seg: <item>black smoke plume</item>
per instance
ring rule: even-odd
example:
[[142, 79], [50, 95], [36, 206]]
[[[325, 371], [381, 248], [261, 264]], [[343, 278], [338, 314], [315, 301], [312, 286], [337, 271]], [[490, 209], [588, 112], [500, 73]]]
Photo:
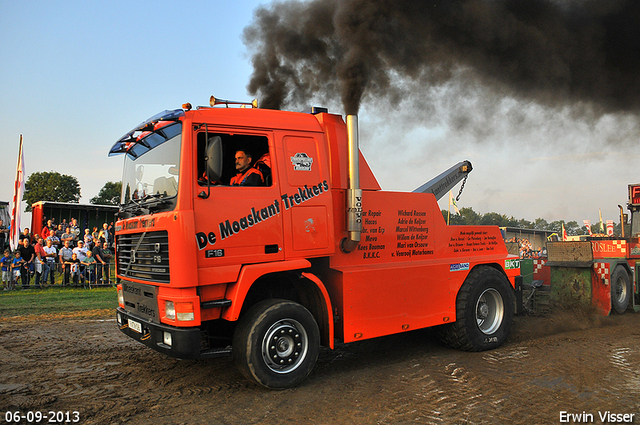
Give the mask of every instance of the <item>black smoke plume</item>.
[[357, 113], [362, 102], [371, 95], [393, 101], [403, 96], [407, 80], [426, 88], [446, 84], [462, 71], [487, 86], [517, 98], [531, 100], [548, 107], [577, 103], [594, 105], [603, 112], [636, 112], [640, 106], [640, 1], [633, 0], [312, 0], [277, 2], [257, 9], [253, 23], [245, 29], [244, 40], [252, 54], [253, 72], [248, 88], [249, 92], [259, 96], [261, 107], [276, 109], [307, 104], [311, 98], [341, 99], [346, 113]]

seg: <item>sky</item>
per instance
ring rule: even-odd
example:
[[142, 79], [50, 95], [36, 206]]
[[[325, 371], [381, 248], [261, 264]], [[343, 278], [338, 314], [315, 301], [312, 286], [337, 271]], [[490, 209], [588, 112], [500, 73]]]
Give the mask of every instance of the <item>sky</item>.
[[[113, 143], [140, 122], [163, 110], [179, 108], [181, 104], [207, 105], [210, 96], [234, 100], [251, 100], [247, 87], [253, 70], [250, 54], [242, 39], [243, 30], [253, 22], [255, 9], [270, 2], [245, 0], [172, 2], [166, 1], [77, 1], [53, 2], [24, 0], [20, 2], [0, 1], [0, 158], [0, 200], [9, 201], [12, 197], [20, 134], [24, 139], [25, 173], [53, 171], [76, 177], [81, 185], [81, 203], [88, 203], [108, 181], [120, 181], [123, 158], [106, 156]], [[633, 114], [578, 114], [575, 108], [547, 107], [500, 95], [476, 82], [469, 82], [463, 73], [424, 96], [406, 98], [392, 105], [367, 96], [360, 108], [361, 149], [384, 190], [411, 191], [461, 160], [469, 160], [474, 166], [457, 206], [470, 207], [479, 213], [494, 212], [528, 220], [598, 221], [599, 209], [604, 218], [619, 222], [619, 205], [626, 205], [628, 184], [640, 182], [636, 165], [638, 161], [639, 118]], [[328, 105], [332, 113], [345, 114], [340, 105]], [[439, 203], [444, 210], [448, 207], [446, 198]]]

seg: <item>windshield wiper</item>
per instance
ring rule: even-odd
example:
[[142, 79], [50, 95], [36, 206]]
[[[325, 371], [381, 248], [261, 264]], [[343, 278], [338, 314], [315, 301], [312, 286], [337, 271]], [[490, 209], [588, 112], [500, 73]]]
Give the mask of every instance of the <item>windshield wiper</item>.
[[176, 195], [170, 196], [165, 192], [161, 194], [159, 193], [145, 196], [146, 201], [145, 202], [145, 206], [150, 209], [162, 207], [163, 205], [170, 204], [178, 196]]
[[[132, 198], [125, 203], [120, 205], [120, 210], [124, 212], [128, 215], [144, 215], [149, 214], [149, 210], [142, 205], [142, 201], [138, 201]], [[130, 218], [128, 217], [122, 217], [125, 218]]]
[[164, 205], [172, 203], [177, 195], [169, 196], [165, 193], [148, 194], [138, 200], [131, 198], [125, 203], [120, 205], [120, 210], [126, 214], [121, 214], [122, 218], [130, 218], [131, 216], [146, 215], [150, 214], [154, 210], [159, 209]]

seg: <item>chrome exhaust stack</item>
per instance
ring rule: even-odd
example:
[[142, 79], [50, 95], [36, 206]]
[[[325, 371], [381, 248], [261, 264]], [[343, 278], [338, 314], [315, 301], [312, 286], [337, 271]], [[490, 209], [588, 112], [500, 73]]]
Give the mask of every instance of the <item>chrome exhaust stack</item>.
[[346, 229], [348, 233], [348, 237], [342, 239], [341, 244], [342, 251], [346, 253], [352, 252], [357, 246], [361, 240], [362, 224], [362, 192], [359, 181], [359, 148], [358, 119], [357, 115], [347, 115], [346, 119], [348, 154], [348, 187], [346, 193]]

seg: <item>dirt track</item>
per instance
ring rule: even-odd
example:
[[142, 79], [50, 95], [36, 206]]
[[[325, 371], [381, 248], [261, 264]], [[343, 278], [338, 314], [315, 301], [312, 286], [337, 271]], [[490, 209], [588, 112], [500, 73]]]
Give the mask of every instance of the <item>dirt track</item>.
[[543, 318], [517, 317], [509, 342], [497, 350], [480, 353], [467, 353], [448, 349], [436, 343], [430, 331], [418, 331], [338, 347], [334, 351], [322, 350], [316, 367], [309, 378], [298, 388], [282, 391], [269, 391], [250, 383], [239, 374], [229, 358], [200, 361], [178, 361], [159, 354], [122, 336], [110, 316], [13, 320], [0, 321], [0, 424], [5, 422], [5, 411], [78, 411], [81, 424], [261, 424], [265, 423], [366, 424], [561, 424], [560, 412], [593, 414], [594, 423], [601, 423], [597, 412], [635, 414], [633, 423], [640, 424], [640, 313], [608, 318], [588, 318], [567, 314]]

